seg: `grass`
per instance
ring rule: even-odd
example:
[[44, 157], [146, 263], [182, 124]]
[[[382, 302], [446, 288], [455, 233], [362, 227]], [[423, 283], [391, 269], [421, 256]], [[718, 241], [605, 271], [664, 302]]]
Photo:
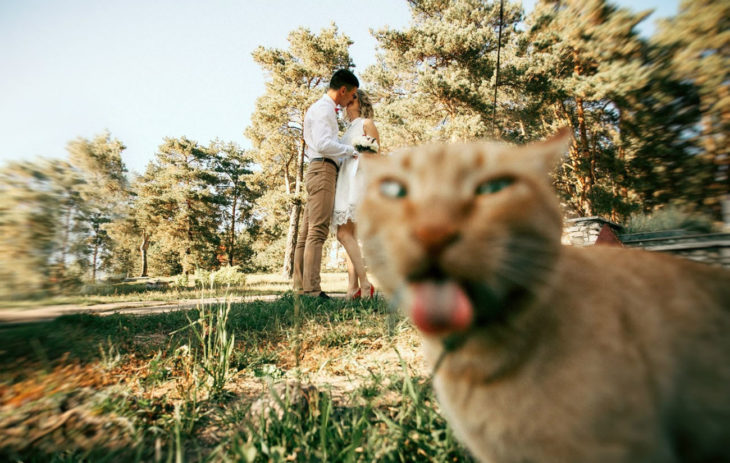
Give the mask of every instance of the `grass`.
[[[419, 341], [409, 323], [390, 311], [383, 300], [347, 302], [343, 300], [320, 302], [286, 293], [274, 301], [255, 301], [194, 310], [138, 316], [126, 315], [68, 315], [50, 322], [0, 328], [3, 341], [0, 350], [0, 461], [312, 461], [472, 461], [451, 434], [432, 397], [429, 373], [418, 352]], [[280, 284], [276, 276], [246, 279], [248, 284], [270, 289]], [[333, 288], [331, 280], [323, 286]]]

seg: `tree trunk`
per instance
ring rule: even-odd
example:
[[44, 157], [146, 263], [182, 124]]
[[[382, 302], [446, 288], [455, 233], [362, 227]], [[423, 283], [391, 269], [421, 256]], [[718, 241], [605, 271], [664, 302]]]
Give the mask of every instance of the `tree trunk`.
[[291, 184], [289, 172], [289, 165], [287, 164], [284, 169], [284, 187], [287, 194], [291, 194]]
[[300, 194], [302, 190], [303, 186], [304, 170], [304, 158], [305, 144], [302, 139], [302, 143], [296, 179], [295, 188], [295, 193]]
[[98, 239], [95, 239], [94, 242], [93, 252], [92, 263], [92, 284], [97, 282], [96, 281], [96, 277], [97, 263], [99, 244]]
[[236, 213], [238, 196], [234, 195], [231, 213], [231, 220], [230, 233], [228, 247], [228, 260], [229, 266], [234, 266], [234, 256], [235, 234]]
[[[588, 168], [589, 172], [587, 174], [581, 170], [576, 170], [577, 177], [582, 180], [580, 183], [581, 190], [580, 194], [582, 203], [581, 207], [586, 215], [592, 215], [592, 206], [588, 198], [593, 186], [594, 179], [592, 173], [594, 169], [593, 164], [594, 160], [592, 158], [588, 140], [583, 98], [579, 96], [575, 97], [579, 139], [578, 157], [588, 161]], [[574, 75], [582, 75], [582, 67], [580, 57], [578, 51], [573, 48], [572, 53], [574, 65]], [[576, 164], [583, 164], [579, 162]]]
[[584, 178], [581, 182], [581, 191], [580, 195], [583, 203], [581, 206], [585, 214], [589, 215], [593, 215], [593, 209], [588, 198], [593, 186], [593, 177], [592, 173], [594, 169], [593, 162], [591, 158], [591, 151], [588, 140], [583, 99], [576, 96], [576, 105], [580, 147], [578, 151], [580, 157], [588, 161], [588, 171], [586, 174], [581, 170], [575, 171], [579, 178]]
[[619, 148], [617, 153], [621, 169], [624, 175], [621, 178], [621, 183], [619, 186], [619, 195], [624, 201], [628, 202], [629, 192], [627, 184], [630, 177], [630, 173], [628, 170], [626, 162], [626, 150], [624, 136], [625, 132], [623, 128], [624, 124], [623, 109], [618, 106], [618, 129], [617, 140]]
[[302, 206], [299, 200], [299, 196], [302, 190], [303, 178], [305, 143], [303, 137], [300, 140], [300, 149], [296, 172], [295, 189], [294, 194], [297, 198], [296, 202], [292, 204], [290, 211], [290, 215], [284, 259], [282, 270], [282, 274], [287, 278], [291, 278], [293, 274], [294, 262], [294, 257], [299, 229], [299, 224]]
[[193, 217], [191, 199], [185, 199], [187, 215], [185, 221], [187, 241], [185, 250], [185, 254], [182, 260], [183, 273], [188, 274], [194, 273], [195, 267], [193, 261], [194, 257], [192, 251], [192, 246], [194, 242], [194, 237], [192, 219]]
[[577, 195], [576, 206], [577, 212], [581, 215], [585, 216], [591, 214], [586, 214], [587, 204], [587, 198], [586, 194], [587, 190], [586, 185], [586, 180], [582, 175], [580, 171], [580, 164], [579, 160], [580, 156], [580, 149], [574, 144], [571, 146], [569, 151], [570, 155], [570, 166], [573, 173], [572, 177], [576, 187], [576, 197]]
[[140, 250], [142, 262], [142, 269], [140, 277], [148, 277], [147, 251], [150, 243], [148, 234], [145, 229], [142, 232], [142, 242], [139, 248]]
[[66, 216], [64, 233], [63, 234], [61, 252], [60, 267], [65, 276], [66, 262], [68, 250], [68, 246], [70, 239], [71, 220], [73, 209], [73, 207], [69, 207]]
[[284, 260], [282, 271], [284, 277], [291, 278], [293, 274], [294, 261], [294, 257], [298, 233], [300, 215], [302, 207], [298, 202], [293, 204], [292, 205], [290, 211], [289, 225], [288, 229]]

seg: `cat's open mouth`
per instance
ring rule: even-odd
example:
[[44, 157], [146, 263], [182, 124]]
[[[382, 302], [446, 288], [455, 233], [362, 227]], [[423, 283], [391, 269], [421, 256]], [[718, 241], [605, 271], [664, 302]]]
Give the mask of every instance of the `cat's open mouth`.
[[410, 274], [407, 287], [406, 309], [419, 330], [428, 335], [446, 335], [466, 331], [474, 325], [484, 325], [500, 318], [502, 304], [494, 291], [486, 283], [452, 279], [436, 264]]
[[468, 329], [471, 325], [474, 317], [474, 309], [471, 301], [461, 286], [453, 281], [447, 280], [422, 280], [415, 282], [411, 282], [407, 288], [407, 310], [418, 329], [429, 335], [441, 335]]

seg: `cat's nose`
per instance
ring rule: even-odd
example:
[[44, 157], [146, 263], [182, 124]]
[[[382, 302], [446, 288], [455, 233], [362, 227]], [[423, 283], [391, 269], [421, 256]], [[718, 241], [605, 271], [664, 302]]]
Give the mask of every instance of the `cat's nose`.
[[416, 240], [425, 248], [427, 252], [433, 255], [441, 253], [444, 248], [458, 239], [458, 232], [456, 227], [450, 224], [423, 224], [415, 228], [414, 233]]

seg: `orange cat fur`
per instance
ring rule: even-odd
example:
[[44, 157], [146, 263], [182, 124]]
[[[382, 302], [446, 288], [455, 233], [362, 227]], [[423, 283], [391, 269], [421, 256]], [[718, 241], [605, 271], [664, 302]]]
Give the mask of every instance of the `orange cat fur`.
[[478, 459], [487, 462], [629, 462], [730, 461], [730, 271], [655, 253], [611, 247], [578, 248], [560, 245], [562, 222], [559, 205], [549, 181], [549, 173], [566, 150], [571, 136], [566, 129], [548, 141], [517, 147], [486, 143], [429, 145], [407, 149], [388, 157], [365, 159], [367, 186], [357, 225], [369, 267], [386, 293], [410, 316], [423, 335], [425, 355], [435, 368], [434, 387], [441, 407], [455, 433]]

